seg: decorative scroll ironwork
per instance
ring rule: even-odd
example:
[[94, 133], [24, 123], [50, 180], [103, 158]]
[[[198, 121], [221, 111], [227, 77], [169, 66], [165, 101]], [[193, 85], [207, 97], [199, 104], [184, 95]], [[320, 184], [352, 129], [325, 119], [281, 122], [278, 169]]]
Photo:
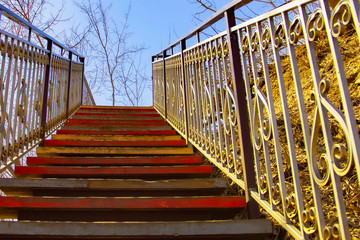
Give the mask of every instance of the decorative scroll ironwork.
[[88, 82], [85, 76], [84, 77], [83, 89], [82, 100], [82, 105], [96, 105], [95, 101], [93, 96]]
[[164, 79], [164, 72], [163, 61], [161, 60], [157, 60], [159, 61], [153, 62], [152, 72], [153, 70], [153, 88], [158, 90], [154, 91], [153, 95], [154, 107], [156, 107], [160, 113], [164, 115], [165, 113], [165, 98]]
[[[360, 60], [358, 56], [360, 49], [360, 27], [359, 16], [360, 10], [358, 0], [342, 0], [332, 9], [326, 0], [297, 0], [289, 3], [254, 19], [231, 28], [231, 31], [237, 33], [243, 80], [245, 84], [247, 107], [255, 162], [257, 189], [250, 191], [251, 195], [267, 213], [297, 239], [343, 239], [360, 238], [359, 209], [360, 146], [359, 133], [360, 120], [359, 91]], [[226, 33], [221, 33], [176, 54], [166, 58], [166, 97], [168, 106], [174, 106], [167, 120], [210, 160], [245, 190], [246, 183], [243, 178], [239, 147], [237, 106], [234, 96], [235, 83], [230, 62], [237, 60], [230, 57], [227, 37]], [[158, 60], [153, 78], [161, 84], [164, 80], [161, 75], [163, 65]], [[154, 98], [154, 105], [160, 111], [164, 111], [164, 99]], [[183, 113], [183, 84], [185, 80], [187, 113]], [[154, 81], [154, 95], [160, 94], [162, 85]], [[188, 125], [188, 136], [182, 128]]]
[[[13, 167], [17, 164], [24, 164], [22, 157], [26, 154], [48, 136], [66, 120], [81, 104], [81, 95], [83, 80], [83, 63], [73, 60], [83, 58], [74, 52], [74, 59], [65, 58], [50, 51], [51, 47], [47, 49], [25, 40], [0, 29], [0, 108], [1, 112], [0, 119], [0, 169], [1, 177], [11, 177], [13, 174]], [[4, 16], [12, 16], [8, 19], [14, 20], [18, 23], [36, 31], [38, 35], [43, 37], [49, 44], [62, 49], [71, 51], [47, 35], [43, 33], [1, 5], [0, 10]], [[42, 126], [41, 121], [43, 112], [42, 111], [44, 102], [44, 88], [48, 90], [48, 94], [46, 110], [46, 124]], [[46, 68], [50, 68], [48, 83], [48, 88], [45, 87], [46, 73]], [[70, 81], [70, 93], [68, 94], [68, 85]], [[70, 68], [70, 63], [72, 61], [71, 74], [69, 74]], [[70, 105], [67, 113], [67, 101]], [[91, 91], [87, 88], [87, 92], [91, 94]]]

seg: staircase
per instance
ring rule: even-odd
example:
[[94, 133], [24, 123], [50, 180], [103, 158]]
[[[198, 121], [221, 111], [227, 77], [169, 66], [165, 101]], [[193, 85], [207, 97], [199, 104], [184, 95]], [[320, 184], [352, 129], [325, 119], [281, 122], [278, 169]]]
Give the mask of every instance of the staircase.
[[152, 107], [133, 108], [92, 107], [82, 106], [50, 140], [45, 140], [43, 145], [37, 148], [37, 157], [27, 157], [27, 166], [16, 166], [15, 171], [17, 178], [0, 180], [0, 189], [7, 195], [0, 198], [1, 218], [18, 220], [0, 222], [0, 239], [160, 239], [187, 239], [191, 238], [208, 239], [263, 239], [265, 235], [272, 233], [271, 225], [268, 220], [235, 220], [246, 204], [245, 198], [241, 196], [226, 196], [227, 183], [223, 179], [211, 178], [213, 167], [203, 162], [203, 158], [172, 129]]

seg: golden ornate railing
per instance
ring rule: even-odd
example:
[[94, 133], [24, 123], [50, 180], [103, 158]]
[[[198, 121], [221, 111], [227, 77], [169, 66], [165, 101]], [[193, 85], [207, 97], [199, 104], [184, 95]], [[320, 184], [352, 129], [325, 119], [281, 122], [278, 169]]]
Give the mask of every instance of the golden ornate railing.
[[[87, 99], [85, 103], [91, 105], [95, 104], [88, 86], [84, 79], [84, 58], [79, 54], [63, 45], [13, 13], [0, 4], [0, 13], [2, 22], [6, 19], [16, 23], [28, 32], [28, 39], [23, 39], [0, 28], [0, 107], [1, 111], [0, 122], [0, 169], [1, 177], [10, 177], [13, 173], [14, 164], [22, 164], [22, 157], [60, 126], [82, 103], [82, 98]], [[47, 44], [46, 49], [40, 45], [39, 39]], [[65, 57], [55, 51], [64, 53], [69, 56]]]
[[[209, 20], [153, 57], [153, 72], [154, 106], [177, 131], [244, 190], [250, 205], [254, 200], [279, 224], [297, 239], [355, 239], [360, 238], [360, 191], [359, 187], [360, 167], [360, 142], [359, 138], [360, 112], [360, 24], [359, 19], [360, 9], [358, 0], [331, 1], [332, 7], [327, 0], [296, 0], [246, 22], [236, 25], [234, 11], [250, 1], [234, 1], [218, 12]], [[202, 31], [224, 17], [227, 30], [191, 46], [186, 46], [189, 40], [198, 37]], [[257, 217], [253, 207], [249, 207], [250, 217]]]

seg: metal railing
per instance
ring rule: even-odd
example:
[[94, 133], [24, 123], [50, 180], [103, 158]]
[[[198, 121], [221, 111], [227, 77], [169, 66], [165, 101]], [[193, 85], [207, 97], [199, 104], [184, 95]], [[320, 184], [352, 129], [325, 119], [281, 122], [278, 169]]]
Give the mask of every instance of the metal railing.
[[[154, 106], [176, 130], [245, 191], [249, 204], [254, 200], [279, 224], [297, 239], [348, 239], [360, 237], [359, 211], [360, 143], [359, 137], [360, 113], [360, 60], [359, 56], [360, 44], [359, 0], [342, 0], [332, 7], [324, 0], [297, 0], [236, 26], [234, 11], [251, 1], [234, 1], [184, 38], [180, 39], [153, 57], [153, 72]], [[191, 46], [186, 46], [187, 41], [221, 18], [225, 18], [227, 30]], [[256, 212], [250, 212], [254, 207], [249, 207], [250, 217], [256, 217]], [[180, 48], [179, 53], [173, 53], [176, 48]]]
[[[13, 167], [17, 164], [23, 164], [22, 157], [46, 138], [72, 115], [82, 103], [82, 99], [88, 99], [86, 103], [90, 105], [95, 103], [92, 97], [91, 92], [84, 78], [84, 57], [65, 46], [15, 14], [0, 4], [0, 16], [4, 17], [29, 31], [27, 40], [0, 29], [0, 105], [1, 111], [0, 130], [0, 137], [1, 177], [11, 177], [13, 173]], [[31, 36], [36, 36], [36, 40], [40, 39], [47, 43], [47, 48], [42, 47], [38, 42], [31, 42]], [[68, 56], [66, 57], [55, 53], [56, 49]]]

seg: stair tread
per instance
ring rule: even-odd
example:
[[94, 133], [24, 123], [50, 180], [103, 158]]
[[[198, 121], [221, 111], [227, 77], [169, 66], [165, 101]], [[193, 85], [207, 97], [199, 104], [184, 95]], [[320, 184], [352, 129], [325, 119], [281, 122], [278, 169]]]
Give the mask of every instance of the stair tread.
[[81, 141], [77, 140], [55, 140], [51, 139], [53, 140], [44, 140], [44, 146], [85, 146], [94, 147], [103, 146], [116, 147], [125, 146], [123, 147], [130, 146], [137, 146], [135, 147], [142, 146], [187, 146], [186, 141], [184, 140], [164, 140], [166, 141], [161, 140], [153, 141], [155, 140], [149, 141], [143, 141], [139, 140], [133, 141], [122, 141], [112, 140], [108, 141], [86, 140]]
[[56, 134], [75, 134], [96, 135], [176, 135], [176, 131], [174, 130], [144, 130], [140, 129], [134, 130], [122, 130], [118, 131], [108, 130], [104, 131], [100, 130], [70, 130], [60, 129], [56, 131]]
[[162, 165], [185, 164], [198, 164], [202, 163], [202, 156], [183, 155], [185, 156], [154, 156], [132, 157], [46, 157], [27, 157], [27, 164], [30, 165], [90, 165], [146, 165]]
[[272, 234], [272, 226], [269, 220], [260, 219], [258, 220], [230, 220], [194, 221], [153, 222], [120, 222], [98, 223], [70, 222], [0, 222], [0, 235], [4, 235], [17, 236], [13, 239], [22, 239], [18, 236], [26, 237], [40, 235], [50, 239], [53, 237], [57, 239], [60, 237], [83, 238], [88, 239], [90, 235], [97, 239], [100, 237], [105, 239], [121, 239], [137, 237], [158, 237], [162, 239], [165, 237], [172, 237], [177, 236], [177, 240], [182, 236], [188, 238], [194, 236], [202, 236], [209, 240], [211, 235], [215, 235], [215, 239], [219, 239], [226, 236], [232, 236], [243, 239], [263, 239], [263, 235]]
[[163, 121], [164, 120], [160, 115], [158, 116], [151, 116], [141, 117], [137, 116], [136, 118], [133, 116], [125, 116], [119, 115], [111, 116], [105, 115], [107, 116], [99, 115], [74, 115], [70, 118], [76, 120], [108, 120], [125, 121], [129, 121], [134, 120], [141, 121], [154, 120], [158, 121], [161, 120]]
[[188, 154], [192, 154], [194, 153], [193, 149], [185, 146], [167, 147], [81, 147], [51, 146], [47, 146], [43, 147], [38, 147], [36, 150], [38, 156], [41, 157], [47, 156], [66, 155], [89, 155], [93, 156], [98, 155], [107, 155], [105, 156], [114, 155], [169, 155]]
[[88, 106], [82, 105], [79, 110], [98, 110], [117, 111], [123, 111], [127, 110], [128, 111], [148, 111], [157, 112], [155, 108], [152, 106], [140, 106], [136, 107], [120, 106]]
[[157, 117], [160, 115], [157, 113], [151, 113], [153, 112], [145, 113], [141, 113], [143, 112], [137, 113], [136, 112], [132, 113], [113, 112], [103, 111], [104, 112], [96, 111], [92, 111], [94, 112], [89, 111], [85, 112], [85, 111], [82, 112], [80, 111], [76, 113], [73, 115], [92, 116], [113, 116], [132, 117]]
[[82, 121], [76, 120], [78, 121], [71, 120], [65, 123], [65, 126], [119, 126], [119, 127], [123, 126], [130, 127], [128, 126], [134, 127], [145, 126], [149, 127], [149, 126], [153, 127], [158, 126], [168, 126], [168, 124], [163, 121], [151, 121], [153, 122], [147, 121], [135, 121], [137, 120], [131, 121], [116, 121], [110, 120], [112, 121], [87, 120], [83, 119]]
[[107, 135], [85, 134], [58, 134], [56, 135], [52, 135], [51, 138], [53, 140], [69, 140], [90, 141], [88, 140], [97, 141], [159, 141], [178, 140], [182, 140], [181, 136], [177, 135]]
[[160, 126], [148, 126], [134, 125], [136, 126], [130, 125], [119, 126], [107, 125], [109, 126], [103, 125], [86, 126], [78, 125], [71, 126], [67, 125], [63, 125], [61, 129], [66, 130], [88, 130], [107, 131], [126, 131], [143, 130], [141, 131], [148, 130], [153, 130], [151, 131], [158, 130], [172, 130], [172, 127], [168, 125]]

